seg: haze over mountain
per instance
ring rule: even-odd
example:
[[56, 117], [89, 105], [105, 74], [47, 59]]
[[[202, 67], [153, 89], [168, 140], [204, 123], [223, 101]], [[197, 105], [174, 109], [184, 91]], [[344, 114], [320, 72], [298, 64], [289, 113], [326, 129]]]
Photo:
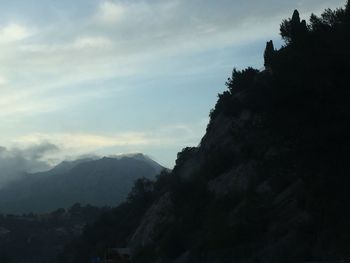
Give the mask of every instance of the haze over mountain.
[[89, 158], [72, 161], [64, 161], [52, 169], [46, 172], [27, 174], [12, 182], [0, 190], [0, 213], [12, 213], [45, 212], [52, 211], [58, 208], [66, 208], [77, 202], [84, 204], [88, 204], [98, 206], [114, 206], [124, 200], [131, 189], [135, 180], [143, 177], [149, 179], [154, 179], [157, 174], [164, 168], [160, 165], [148, 157], [142, 154], [134, 154], [132, 155], [126, 155], [110, 157], [104, 157], [96, 160]]
[[22, 176], [26, 173], [32, 173], [46, 170], [50, 169], [50, 165], [47, 161], [48, 157], [50, 153], [58, 151], [58, 147], [51, 143], [46, 142], [42, 142], [42, 143], [29, 146], [25, 148], [7, 148], [0, 146], [0, 189], [7, 184], [14, 181]]

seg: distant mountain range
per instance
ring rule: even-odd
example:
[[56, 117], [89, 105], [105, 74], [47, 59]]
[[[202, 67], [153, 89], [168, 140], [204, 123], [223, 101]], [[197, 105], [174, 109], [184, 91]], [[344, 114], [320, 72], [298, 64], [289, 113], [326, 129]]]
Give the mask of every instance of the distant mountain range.
[[144, 177], [152, 180], [164, 167], [143, 154], [133, 154], [131, 155], [125, 155], [109, 157], [105, 157], [98, 159], [80, 159], [73, 161], [64, 161], [59, 164], [49, 171], [32, 174], [28, 174], [0, 190], [0, 213], [30, 213], [28, 212], [41, 213], [50, 211], [60, 208], [66, 208], [77, 202], [84, 204], [90, 204], [96, 206], [115, 206], [125, 200], [132, 187], [135, 180]]

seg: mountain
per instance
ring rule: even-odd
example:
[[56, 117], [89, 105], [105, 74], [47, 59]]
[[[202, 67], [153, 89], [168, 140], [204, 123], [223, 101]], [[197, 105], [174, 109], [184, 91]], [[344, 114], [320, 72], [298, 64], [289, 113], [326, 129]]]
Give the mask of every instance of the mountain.
[[33, 174], [29, 174], [13, 183], [0, 190], [0, 213], [27, 213], [32, 212], [39, 213], [51, 211], [61, 207], [66, 208], [77, 202], [84, 204], [88, 204], [98, 206], [115, 206], [126, 198], [128, 193], [131, 189], [135, 180], [144, 177], [150, 179], [154, 179], [157, 174], [164, 168], [143, 154], [137, 154], [133, 155], [112, 157], [106, 157], [99, 159], [83, 159], [70, 162], [64, 161], [49, 171]]
[[134, 262], [181, 263], [215, 263], [234, 262], [240, 263], [303, 262], [350, 262], [350, 191], [349, 165], [350, 103], [350, 2], [345, 7], [334, 10], [327, 9], [320, 17], [312, 15], [309, 23], [300, 19], [298, 11], [294, 11], [292, 18], [284, 20], [281, 25], [281, 35], [286, 42], [278, 51], [270, 40], [266, 45], [264, 70], [249, 68], [240, 71], [235, 69], [227, 82], [227, 90], [221, 94], [215, 107], [210, 114], [210, 122], [199, 146], [185, 148], [178, 155], [175, 168], [170, 172], [163, 172], [154, 183], [146, 181], [138, 181], [130, 194], [130, 198], [116, 208], [104, 214], [75, 241], [69, 244], [62, 255], [61, 262], [88, 262], [90, 258], [104, 255], [108, 247], [131, 247]]

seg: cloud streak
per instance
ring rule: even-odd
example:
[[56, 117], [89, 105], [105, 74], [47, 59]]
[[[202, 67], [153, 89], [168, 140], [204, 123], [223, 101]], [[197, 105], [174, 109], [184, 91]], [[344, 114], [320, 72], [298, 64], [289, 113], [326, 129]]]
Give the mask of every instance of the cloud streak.
[[36, 144], [42, 141], [49, 141], [60, 147], [61, 151], [74, 152], [78, 155], [84, 153], [110, 147], [135, 146], [144, 146], [149, 145], [166, 147], [172, 145], [177, 145], [180, 143], [187, 143], [192, 144], [198, 140], [197, 135], [198, 130], [204, 128], [205, 124], [206, 123], [202, 122], [192, 126], [181, 124], [164, 127], [147, 132], [126, 132], [110, 134], [77, 133], [49, 133], [51, 134], [38, 133], [30, 134], [16, 138], [15, 143], [19, 145], [29, 145]]

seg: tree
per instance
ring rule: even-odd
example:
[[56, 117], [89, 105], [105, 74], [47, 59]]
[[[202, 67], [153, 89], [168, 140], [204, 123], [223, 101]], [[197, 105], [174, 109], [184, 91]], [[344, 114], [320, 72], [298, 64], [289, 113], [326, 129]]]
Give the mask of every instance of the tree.
[[254, 84], [255, 76], [260, 72], [252, 67], [248, 67], [248, 68], [241, 71], [237, 70], [238, 69], [233, 69], [232, 75], [231, 79], [230, 77], [226, 83], [225, 83], [229, 90], [231, 94], [238, 92], [242, 90], [248, 89]]
[[280, 27], [280, 34], [283, 40], [288, 44], [291, 42], [291, 19], [284, 19], [281, 24]]
[[283, 20], [280, 26], [280, 34], [287, 44], [300, 44], [305, 38], [305, 36], [308, 30], [307, 25], [305, 20], [300, 21], [300, 16], [298, 10], [294, 10], [293, 14], [291, 19], [287, 19]]
[[136, 180], [132, 189], [127, 198], [129, 202], [134, 202], [140, 200], [149, 198], [152, 194], [154, 186], [154, 183], [150, 180], [146, 178], [140, 178]]
[[272, 65], [272, 62], [275, 50], [274, 48], [273, 41], [271, 40], [266, 43], [266, 46], [264, 54], [264, 65], [266, 69], [270, 69]]
[[350, 24], [350, 0], [348, 0], [345, 8], [345, 22], [348, 24]]
[[196, 152], [197, 148], [195, 147], [186, 147], [182, 149], [182, 151], [177, 154], [176, 164], [175, 169], [178, 169], [180, 167]]

